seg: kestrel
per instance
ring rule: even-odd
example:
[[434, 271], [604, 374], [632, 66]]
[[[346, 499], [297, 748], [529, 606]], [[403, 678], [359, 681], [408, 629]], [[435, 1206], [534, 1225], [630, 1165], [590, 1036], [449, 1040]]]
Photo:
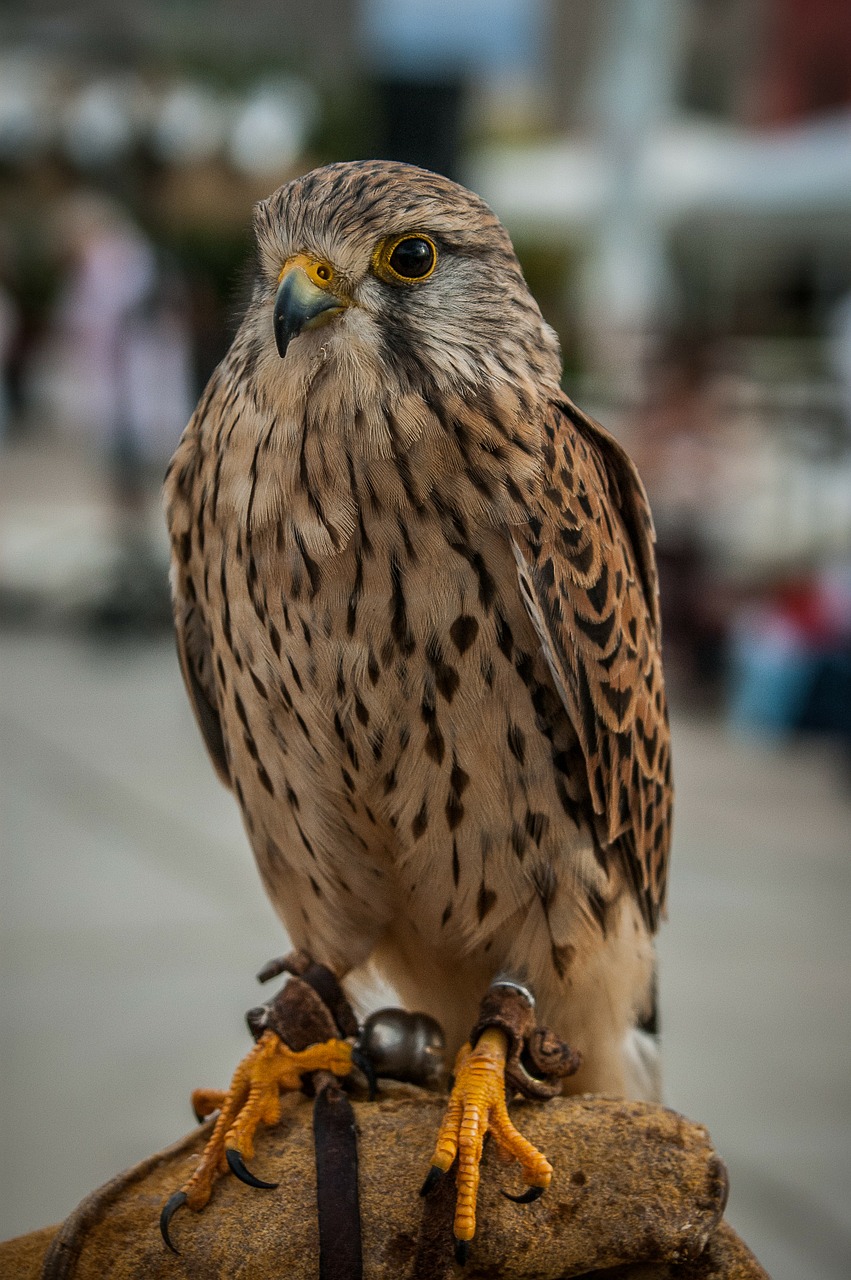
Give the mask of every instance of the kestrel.
[[[474, 1232], [478, 1161], [486, 1131], [521, 1164], [532, 1198], [550, 1182], [551, 1166], [514, 1129], [504, 1107], [508, 1035], [498, 1017], [470, 1036], [481, 1004], [523, 995], [542, 1023], [581, 1053], [581, 1066], [564, 1087], [643, 1099], [658, 1095], [653, 935], [664, 903], [672, 797], [652, 524], [642, 484], [621, 446], [562, 393], [559, 345], [530, 294], [506, 231], [481, 198], [442, 177], [404, 164], [371, 161], [329, 165], [289, 182], [255, 209], [257, 260], [253, 296], [230, 351], [213, 376], [171, 462], [166, 484], [175, 618], [183, 676], [215, 770], [236, 795], [264, 885], [294, 944], [342, 979], [375, 965], [408, 1005], [437, 1017], [457, 1058], [455, 1086], [433, 1160], [433, 1178], [459, 1158], [456, 1239], [461, 1257]], [[201, 1171], [185, 1190], [190, 1208], [201, 1208], [227, 1152], [241, 1166], [258, 1120], [275, 1121], [277, 1092], [302, 1070], [268, 1034], [239, 1068], [230, 1094], [205, 1095], [203, 1110], [223, 1109]], [[310, 1062], [345, 1075], [352, 1065], [347, 1041], [309, 1048]]]

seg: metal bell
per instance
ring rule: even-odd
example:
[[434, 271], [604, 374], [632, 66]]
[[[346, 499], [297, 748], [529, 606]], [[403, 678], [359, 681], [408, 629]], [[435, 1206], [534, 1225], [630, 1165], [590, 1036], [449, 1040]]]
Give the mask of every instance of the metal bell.
[[367, 1017], [359, 1041], [359, 1048], [370, 1058], [377, 1076], [384, 1077], [425, 1086], [436, 1083], [443, 1071], [445, 1040], [443, 1032], [437, 1021], [425, 1013], [412, 1013], [400, 1008], [385, 1008], [374, 1012]]

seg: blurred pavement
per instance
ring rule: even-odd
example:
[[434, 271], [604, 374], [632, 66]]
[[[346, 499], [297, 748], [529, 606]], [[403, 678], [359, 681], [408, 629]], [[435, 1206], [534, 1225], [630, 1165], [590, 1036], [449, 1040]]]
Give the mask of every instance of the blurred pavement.
[[[172, 646], [166, 641], [103, 650], [66, 637], [0, 633], [0, 767], [4, 851], [0, 884], [2, 1043], [1, 1130], [5, 1138], [0, 1237], [59, 1221], [95, 1185], [179, 1136], [192, 1124], [188, 1096], [195, 1085], [224, 1085], [248, 1043], [242, 1015], [259, 997], [252, 974], [286, 944], [258, 881], [233, 801], [216, 782], [189, 711]], [[851, 798], [837, 758], [819, 744], [776, 749], [730, 741], [714, 724], [681, 720], [674, 725], [678, 804], [670, 912], [661, 943], [667, 1101], [707, 1125], [732, 1174], [730, 1218], [776, 1280], [844, 1280], [851, 1272], [851, 1106], [848, 1068], [851, 1045], [851, 931], [847, 925], [851, 866]]]

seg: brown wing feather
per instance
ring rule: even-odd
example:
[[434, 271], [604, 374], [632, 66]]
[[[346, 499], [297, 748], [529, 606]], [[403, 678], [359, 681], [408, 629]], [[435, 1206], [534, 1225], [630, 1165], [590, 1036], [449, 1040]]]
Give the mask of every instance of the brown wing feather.
[[193, 710], [207, 748], [219, 777], [226, 786], [232, 786], [219, 711], [210, 640], [192, 574], [193, 538], [197, 536], [197, 504], [194, 489], [197, 483], [200, 454], [199, 426], [217, 389], [218, 380], [215, 375], [184, 434], [166, 473], [164, 492], [166, 513], [171, 541], [171, 568], [172, 605], [180, 666]]
[[661, 663], [657, 581], [653, 548], [653, 527], [644, 489], [633, 465], [616, 441], [566, 399], [552, 406], [544, 437], [545, 473], [536, 511], [526, 527], [512, 531], [523, 595], [563, 701], [577, 733], [585, 757], [588, 787], [602, 842], [617, 849], [623, 857], [651, 926], [655, 927], [664, 904], [672, 805], [668, 722]]
[[231, 781], [212, 671], [211, 651], [204, 624], [197, 605], [186, 600], [176, 587], [173, 593], [173, 609], [178, 652], [183, 677], [201, 733], [220, 780], [227, 786], [231, 786]]

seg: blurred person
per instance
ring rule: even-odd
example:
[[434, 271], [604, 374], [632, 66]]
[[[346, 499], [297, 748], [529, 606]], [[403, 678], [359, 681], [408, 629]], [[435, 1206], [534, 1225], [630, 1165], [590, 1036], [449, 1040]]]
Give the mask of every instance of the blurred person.
[[18, 308], [10, 291], [0, 282], [0, 443], [5, 438], [11, 414], [11, 397], [9, 387], [10, 362], [18, 334], [20, 322]]
[[814, 680], [801, 722], [801, 729], [826, 732], [838, 736], [851, 763], [851, 557], [828, 565], [819, 577], [818, 590], [827, 641], [816, 668]]
[[98, 194], [85, 193], [73, 197], [60, 213], [59, 236], [70, 265], [55, 309], [52, 357], [57, 371], [48, 390], [55, 418], [62, 427], [91, 437], [123, 466], [129, 461], [157, 461], [169, 455], [191, 410], [192, 398], [188, 336], [174, 273], [164, 271], [149, 240], [118, 205]]
[[20, 310], [6, 276], [11, 256], [9, 245], [3, 236], [0, 240], [0, 444], [6, 437], [13, 410], [12, 380], [13, 374], [12, 366], [22, 327]]
[[100, 195], [86, 193], [73, 197], [59, 214], [59, 235], [70, 265], [55, 308], [53, 332], [41, 357], [56, 370], [47, 385], [47, 401], [61, 430], [92, 440], [108, 466], [112, 502], [114, 558], [110, 574], [92, 603], [90, 621], [110, 629], [156, 625], [168, 619], [165, 563], [153, 540], [149, 513], [158, 498], [160, 472], [192, 409], [192, 390], [186, 304], [178, 274], [159, 260], [154, 246], [120, 206]]
[[761, 598], [742, 607], [735, 616], [731, 632], [731, 678], [730, 719], [733, 727], [741, 732], [779, 738], [801, 730], [833, 733], [851, 745], [851, 563], [841, 562], [809, 574], [783, 580]]
[[717, 481], [716, 414], [706, 381], [706, 352], [699, 340], [689, 337], [663, 339], [648, 371], [646, 398], [624, 428], [630, 450], [642, 475], [654, 515], [667, 662], [676, 678], [678, 674], [691, 694], [705, 688], [706, 680], [718, 674], [721, 638], [710, 589], [706, 531]]
[[828, 351], [834, 375], [839, 383], [843, 416], [847, 430], [851, 435], [851, 291], [844, 294], [835, 305], [829, 320], [828, 339]]
[[714, 471], [711, 442], [714, 420], [714, 410], [707, 393], [705, 370], [706, 356], [701, 341], [691, 338], [672, 338], [662, 342], [649, 370], [647, 391], [643, 402], [628, 426], [631, 449], [653, 504], [655, 524], [660, 541], [674, 542], [693, 534], [708, 499], [708, 488]]

